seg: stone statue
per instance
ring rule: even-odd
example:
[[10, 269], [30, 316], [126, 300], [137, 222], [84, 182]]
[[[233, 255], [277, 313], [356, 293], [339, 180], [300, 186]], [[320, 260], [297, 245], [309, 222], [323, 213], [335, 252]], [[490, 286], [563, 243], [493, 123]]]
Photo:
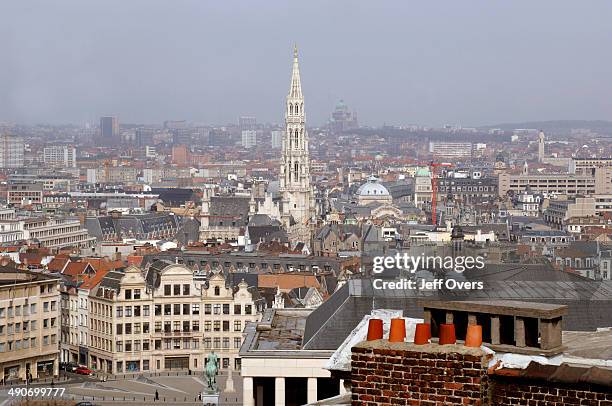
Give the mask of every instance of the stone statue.
[[206, 372], [207, 381], [208, 385], [207, 390], [213, 392], [217, 392], [216, 377], [218, 370], [217, 365], [218, 361], [218, 357], [213, 350], [208, 354], [205, 368]]

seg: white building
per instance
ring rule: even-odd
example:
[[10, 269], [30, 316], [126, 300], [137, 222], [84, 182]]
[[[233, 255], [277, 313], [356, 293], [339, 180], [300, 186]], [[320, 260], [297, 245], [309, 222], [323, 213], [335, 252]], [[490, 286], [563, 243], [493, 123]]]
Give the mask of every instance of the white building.
[[43, 153], [43, 160], [45, 165], [49, 166], [66, 168], [69, 167], [76, 168], [76, 148], [69, 146], [50, 146], [44, 148]]
[[435, 156], [444, 157], [452, 157], [461, 158], [472, 157], [473, 147], [472, 143], [448, 142], [430, 142], [429, 147], [429, 152]]
[[24, 157], [25, 145], [23, 139], [20, 137], [4, 134], [0, 134], [0, 168], [22, 168], [24, 165]]
[[273, 149], [277, 149], [281, 148], [282, 144], [283, 132], [278, 130], [273, 130], [275, 131], [271, 131], [271, 144]]
[[256, 146], [257, 144], [257, 131], [253, 130], [242, 130], [242, 146], [245, 148], [252, 148]]

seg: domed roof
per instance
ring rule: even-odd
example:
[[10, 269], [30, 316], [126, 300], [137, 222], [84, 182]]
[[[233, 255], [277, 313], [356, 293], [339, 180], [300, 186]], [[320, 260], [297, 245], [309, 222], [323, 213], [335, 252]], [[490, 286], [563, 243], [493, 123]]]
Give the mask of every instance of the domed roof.
[[419, 168], [416, 172], [416, 176], [430, 176], [430, 172], [429, 169], [425, 168]]
[[377, 178], [373, 176], [370, 176], [367, 182], [360, 186], [357, 191], [357, 196], [388, 196], [389, 193], [386, 187], [379, 183]]

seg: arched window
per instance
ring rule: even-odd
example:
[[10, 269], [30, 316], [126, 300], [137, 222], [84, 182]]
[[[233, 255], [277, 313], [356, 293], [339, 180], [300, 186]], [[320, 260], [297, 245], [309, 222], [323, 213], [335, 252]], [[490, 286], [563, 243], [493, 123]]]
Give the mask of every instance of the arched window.
[[295, 109], [295, 113], [296, 115], [299, 114], [299, 107], [297, 103], [296, 102]]
[[219, 286], [215, 286], [214, 289], [214, 294], [215, 296], [219, 296], [220, 294], [220, 290]]
[[292, 115], [293, 113], [293, 104], [290, 104], [289, 107], [289, 114]]
[[298, 179], [299, 170], [299, 166], [298, 162], [295, 162], [294, 167], [294, 180], [297, 181]]
[[296, 149], [299, 148], [299, 141], [298, 143], [299, 137], [299, 131], [297, 128], [295, 131], [295, 147]]

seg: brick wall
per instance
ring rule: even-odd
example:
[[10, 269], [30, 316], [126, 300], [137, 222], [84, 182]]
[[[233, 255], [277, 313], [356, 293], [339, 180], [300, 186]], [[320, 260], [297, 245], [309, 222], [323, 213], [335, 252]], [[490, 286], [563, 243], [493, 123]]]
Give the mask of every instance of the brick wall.
[[390, 343], [386, 339], [361, 343], [353, 348], [351, 377], [352, 385], [352, 406], [409, 405], [438, 406], [459, 405], [486, 405], [488, 383], [487, 366], [487, 357], [483, 351], [458, 345], [443, 346], [432, 344], [419, 346], [407, 343]]
[[[612, 406], [612, 382], [607, 383], [609, 375], [592, 376], [601, 384], [586, 384], [574, 375], [574, 383], [560, 382], [561, 375], [551, 380], [548, 374], [526, 378], [512, 375], [487, 374], [489, 356], [479, 349], [469, 348], [459, 345], [444, 345], [431, 344], [419, 346], [409, 343], [391, 343], [384, 339], [368, 342], [363, 342], [352, 348], [352, 406], [387, 406], [395, 405], [450, 406], [454, 405], [509, 406], [513, 405], [556, 406], [575, 405]], [[563, 379], [573, 378], [569, 372]]]
[[549, 406], [581, 405], [598, 406], [612, 406], [612, 391], [608, 388], [585, 384], [566, 384], [558, 382], [552, 382], [537, 380], [529, 380], [504, 377], [492, 376], [491, 381], [490, 405], [526, 405]]

